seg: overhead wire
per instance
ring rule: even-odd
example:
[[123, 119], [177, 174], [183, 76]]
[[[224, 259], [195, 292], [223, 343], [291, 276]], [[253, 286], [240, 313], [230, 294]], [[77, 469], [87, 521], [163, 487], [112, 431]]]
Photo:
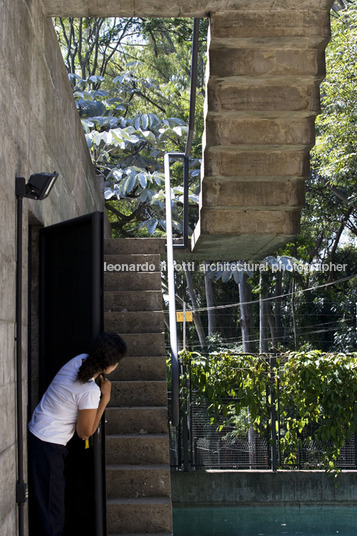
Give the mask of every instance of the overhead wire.
[[290, 292], [286, 293], [276, 296], [272, 296], [264, 298], [259, 298], [254, 300], [243, 302], [237, 302], [237, 303], [221, 305], [208, 307], [201, 307], [194, 310], [193, 312], [202, 312], [206, 311], [236, 307], [243, 305], [247, 305], [271, 301], [275, 301], [282, 298], [307, 292], [312, 291], [348, 281], [356, 277], [357, 277], [357, 274], [353, 274], [353, 275], [334, 281], [312, 287], [305, 289], [299, 289], [294, 292]]

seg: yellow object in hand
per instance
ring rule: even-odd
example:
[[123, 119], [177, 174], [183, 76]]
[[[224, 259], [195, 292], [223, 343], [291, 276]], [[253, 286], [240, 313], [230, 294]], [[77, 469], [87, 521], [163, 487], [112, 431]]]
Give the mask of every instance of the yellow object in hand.
[[89, 449], [89, 439], [87, 439], [89, 438], [85, 439], [85, 449]]

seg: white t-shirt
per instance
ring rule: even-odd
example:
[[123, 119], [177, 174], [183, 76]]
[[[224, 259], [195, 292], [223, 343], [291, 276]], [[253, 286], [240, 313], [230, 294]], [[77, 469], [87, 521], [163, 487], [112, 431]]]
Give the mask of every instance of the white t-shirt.
[[100, 389], [95, 382], [93, 378], [84, 384], [76, 380], [78, 372], [83, 360], [87, 358], [88, 354], [81, 354], [72, 359], [63, 366], [54, 378], [35, 410], [29, 425], [29, 429], [32, 434], [44, 441], [59, 444], [66, 445], [74, 434], [78, 415], [78, 410], [87, 409], [97, 409], [100, 401]]

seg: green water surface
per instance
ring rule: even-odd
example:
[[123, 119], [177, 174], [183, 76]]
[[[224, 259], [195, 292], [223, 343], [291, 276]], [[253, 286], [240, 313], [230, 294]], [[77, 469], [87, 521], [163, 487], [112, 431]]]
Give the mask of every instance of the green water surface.
[[174, 536], [278, 536], [282, 535], [297, 536], [357, 536], [357, 507], [348, 506], [344, 507], [338, 506], [268, 507], [230, 507], [200, 508], [196, 507], [188, 508], [174, 508], [173, 518], [174, 528]]

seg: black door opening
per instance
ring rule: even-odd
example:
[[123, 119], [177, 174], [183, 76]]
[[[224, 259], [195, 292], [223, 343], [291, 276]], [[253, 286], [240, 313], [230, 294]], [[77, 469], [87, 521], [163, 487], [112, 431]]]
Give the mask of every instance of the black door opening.
[[[103, 213], [96, 212], [78, 218], [44, 228], [40, 233], [40, 346], [39, 350], [40, 370], [40, 390], [42, 395], [55, 374], [69, 359], [88, 350], [90, 343], [103, 329]], [[63, 536], [77, 536], [82, 533], [88, 536], [101, 536], [106, 534], [104, 459], [104, 433], [100, 428], [90, 442], [90, 447], [86, 449], [83, 441], [75, 437], [68, 444], [69, 451], [66, 484], [66, 526]]]

